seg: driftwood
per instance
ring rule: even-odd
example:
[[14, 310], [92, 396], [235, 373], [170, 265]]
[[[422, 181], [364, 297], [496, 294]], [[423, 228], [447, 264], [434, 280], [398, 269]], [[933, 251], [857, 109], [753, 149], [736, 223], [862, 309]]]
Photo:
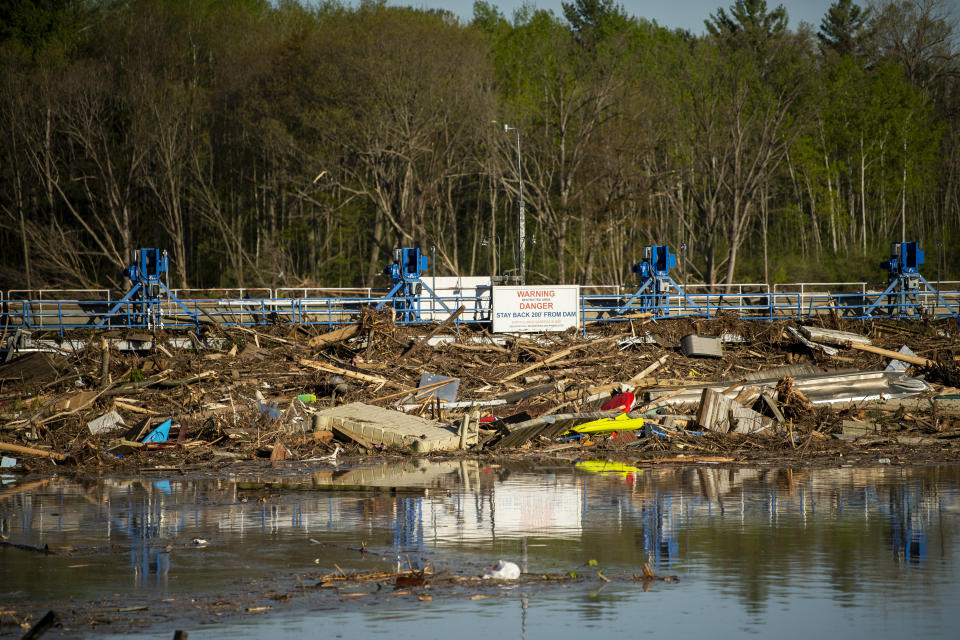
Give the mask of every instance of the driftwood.
[[45, 457], [60, 461], [64, 461], [68, 460], [68, 456], [55, 452], [32, 448], [8, 443], [0, 441], [0, 450], [23, 455], [33, 455]]
[[308, 340], [308, 346], [312, 348], [319, 348], [347, 340], [357, 335], [362, 327], [359, 323], [342, 327], [321, 335], [312, 338]]

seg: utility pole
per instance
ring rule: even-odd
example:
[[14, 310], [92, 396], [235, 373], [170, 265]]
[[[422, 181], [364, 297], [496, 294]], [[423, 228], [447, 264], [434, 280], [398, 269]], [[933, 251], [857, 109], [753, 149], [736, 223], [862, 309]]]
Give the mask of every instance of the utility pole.
[[516, 131], [517, 151], [518, 181], [519, 185], [519, 216], [518, 223], [519, 231], [518, 235], [519, 251], [519, 276], [521, 285], [525, 285], [525, 275], [526, 271], [525, 262], [525, 204], [523, 198], [523, 183], [521, 159], [520, 136], [518, 128], [503, 124], [503, 132]]

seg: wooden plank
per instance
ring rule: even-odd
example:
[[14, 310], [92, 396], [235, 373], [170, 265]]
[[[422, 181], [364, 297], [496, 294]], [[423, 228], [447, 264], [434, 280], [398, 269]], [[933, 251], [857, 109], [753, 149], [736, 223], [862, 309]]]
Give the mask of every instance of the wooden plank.
[[851, 342], [848, 346], [857, 350], [873, 353], [916, 365], [931, 367], [937, 364], [932, 360], [918, 356], [911, 356], [894, 351], [870, 345]]
[[150, 415], [160, 415], [158, 412], [140, 407], [115, 399], [113, 404], [117, 407], [134, 413]]
[[635, 387], [646, 377], [665, 363], [669, 359], [669, 355], [664, 355], [642, 371], [630, 379], [627, 383], [632, 386]]
[[302, 366], [341, 375], [365, 382], [390, 386], [396, 388], [404, 388], [402, 385], [378, 376], [374, 376], [353, 371], [332, 365], [307, 359], [298, 359], [297, 363]]
[[453, 323], [463, 312], [466, 306], [462, 305], [446, 319], [438, 325], [422, 340], [411, 346], [406, 352], [402, 354], [402, 357], [409, 356], [413, 354], [429, 341], [429, 340], [446, 327]]

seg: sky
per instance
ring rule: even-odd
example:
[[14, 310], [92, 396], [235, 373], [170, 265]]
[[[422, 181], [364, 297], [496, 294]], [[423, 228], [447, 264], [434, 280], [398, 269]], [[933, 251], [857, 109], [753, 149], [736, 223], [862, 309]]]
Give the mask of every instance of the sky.
[[[628, 15], [654, 20], [661, 26], [669, 28], [684, 28], [697, 35], [705, 32], [704, 21], [721, 6], [728, 10], [735, 0], [620, 0], [616, 3], [623, 7]], [[767, 0], [768, 11], [781, 4], [787, 9], [790, 29], [795, 29], [802, 20], [810, 23], [817, 30], [824, 15], [834, 0]], [[447, 9], [468, 22], [472, 17], [474, 0], [388, 0], [388, 4], [429, 9]], [[521, 6], [524, 0], [487, 0], [496, 7], [510, 20], [515, 9]], [[527, 0], [538, 8], [552, 10], [557, 16], [562, 16], [561, 0]], [[864, 6], [866, 1], [855, 3]]]

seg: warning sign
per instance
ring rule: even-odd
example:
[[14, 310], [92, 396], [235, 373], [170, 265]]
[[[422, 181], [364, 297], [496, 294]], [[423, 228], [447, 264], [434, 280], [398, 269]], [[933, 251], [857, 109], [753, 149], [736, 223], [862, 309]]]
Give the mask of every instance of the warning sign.
[[492, 292], [493, 332], [539, 332], [562, 331], [579, 326], [580, 298], [578, 285], [555, 285], [551, 286], [494, 286]]

